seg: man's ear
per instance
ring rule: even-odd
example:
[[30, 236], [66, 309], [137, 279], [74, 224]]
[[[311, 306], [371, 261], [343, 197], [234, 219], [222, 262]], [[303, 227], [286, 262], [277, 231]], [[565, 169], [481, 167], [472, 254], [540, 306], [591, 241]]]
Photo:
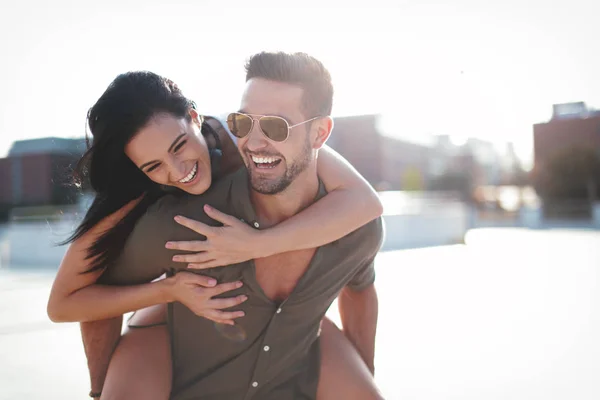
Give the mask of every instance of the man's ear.
[[332, 131], [334, 123], [332, 117], [326, 116], [328, 117], [322, 117], [314, 121], [313, 122], [313, 130], [317, 133], [313, 141], [313, 149], [319, 149], [325, 144], [329, 137]]

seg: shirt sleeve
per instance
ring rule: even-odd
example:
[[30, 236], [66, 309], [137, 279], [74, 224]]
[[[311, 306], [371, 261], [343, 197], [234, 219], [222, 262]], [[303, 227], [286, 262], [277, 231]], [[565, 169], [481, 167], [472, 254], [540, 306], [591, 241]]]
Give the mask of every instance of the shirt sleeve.
[[365, 289], [374, 283], [375, 279], [375, 258], [382, 245], [384, 237], [383, 219], [380, 217], [361, 228], [361, 240], [363, 243], [364, 257], [352, 278], [346, 286], [352, 290], [360, 291]]
[[120, 255], [105, 271], [98, 282], [102, 284], [115, 285], [129, 285], [147, 283], [169, 271], [172, 264], [172, 255], [165, 247], [165, 243], [173, 237], [174, 223], [169, 207], [165, 207], [161, 198], [158, 203], [150, 207], [146, 214], [140, 218], [129, 237]]
[[[221, 224], [217, 221], [213, 220], [204, 213], [203, 208], [204, 204], [210, 204], [223, 205], [228, 204], [225, 200], [229, 194], [230, 180], [224, 179], [221, 183], [217, 183], [204, 195], [192, 196], [167, 195], [150, 207], [146, 213], [138, 222], [126, 242], [122, 253], [114, 263], [110, 265], [100, 278], [99, 283], [113, 285], [131, 285], [150, 282], [164, 274], [171, 275], [181, 270], [189, 271], [184, 263], [172, 261], [172, 257], [176, 254], [184, 254], [184, 251], [167, 249], [165, 245], [167, 241], [178, 241], [205, 240], [205, 237], [194, 231], [176, 223], [174, 219], [175, 215], [182, 215], [211, 226], [217, 226]], [[202, 270], [202, 274], [207, 275], [206, 270]], [[227, 213], [229, 209], [222, 209]]]

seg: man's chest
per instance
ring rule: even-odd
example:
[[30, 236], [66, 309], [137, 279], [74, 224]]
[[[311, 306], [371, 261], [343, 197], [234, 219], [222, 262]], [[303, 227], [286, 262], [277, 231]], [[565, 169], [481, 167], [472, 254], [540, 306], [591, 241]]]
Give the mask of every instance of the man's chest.
[[288, 298], [303, 277], [312, 266], [316, 249], [305, 250], [283, 253], [268, 257], [254, 260], [255, 278], [265, 295], [271, 300], [276, 302], [280, 302]]

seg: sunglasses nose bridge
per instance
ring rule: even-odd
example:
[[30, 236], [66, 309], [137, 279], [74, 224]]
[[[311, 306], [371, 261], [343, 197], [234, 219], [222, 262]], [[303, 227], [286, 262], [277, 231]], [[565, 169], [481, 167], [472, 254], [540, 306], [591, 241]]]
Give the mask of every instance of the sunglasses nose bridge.
[[267, 132], [264, 131], [262, 126], [261, 125], [261, 119], [265, 117], [261, 116], [259, 117], [253, 117], [253, 123], [252, 128], [250, 134], [255, 129], [261, 138], [265, 140], [272, 140], [267, 133]]
[[251, 128], [247, 136], [247, 141], [246, 146], [251, 150], [257, 150], [262, 148], [266, 146], [268, 137], [266, 135], [262, 130], [259, 120], [260, 117], [252, 117], [252, 123]]

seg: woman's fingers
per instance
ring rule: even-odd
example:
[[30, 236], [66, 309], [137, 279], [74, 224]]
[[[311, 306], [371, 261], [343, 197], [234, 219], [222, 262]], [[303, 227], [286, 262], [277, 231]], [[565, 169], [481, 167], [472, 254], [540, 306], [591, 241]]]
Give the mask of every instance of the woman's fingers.
[[[223, 298], [213, 299], [208, 302], [208, 307], [216, 309], [224, 309], [233, 307], [239, 305], [247, 300], [247, 295], [239, 295], [239, 296], [228, 298]], [[237, 311], [235, 315], [242, 316], [245, 314], [241, 311]]]
[[188, 283], [189, 282], [190, 282], [199, 286], [205, 287], [208, 288], [214, 288], [217, 283], [216, 279], [215, 279], [211, 277], [192, 273], [189, 274], [193, 276], [186, 276], [186, 279], [189, 279]]
[[200, 263], [192, 263], [188, 264], [188, 268], [191, 269], [206, 269], [224, 266], [225, 265], [229, 265], [222, 261], [212, 260], [209, 261]]
[[207, 289], [208, 293], [211, 298], [220, 294], [222, 294], [229, 291], [237, 289], [243, 286], [243, 283], [240, 281], [236, 281], [232, 282], [228, 282], [220, 284], [212, 288]]
[[204, 208], [205, 213], [211, 218], [225, 225], [229, 225], [230, 226], [241, 222], [237, 218], [222, 212], [209, 205], [205, 205]]
[[211, 261], [211, 255], [205, 252], [199, 252], [201, 253], [186, 254], [176, 255], [171, 258], [175, 262], [197, 263], [201, 263], [209, 261]]
[[233, 320], [244, 316], [244, 312], [236, 312], [215, 310], [211, 310], [206, 312], [205, 317], [215, 321], [217, 320], [224, 321], [231, 321]]
[[208, 250], [209, 245], [207, 241], [196, 240], [194, 241], [170, 241], [165, 244], [165, 247], [169, 249], [188, 251], [200, 252]]
[[179, 215], [174, 217], [175, 221], [181, 225], [198, 233], [204, 236], [208, 237], [213, 232], [214, 228], [208, 225], [198, 221]]

